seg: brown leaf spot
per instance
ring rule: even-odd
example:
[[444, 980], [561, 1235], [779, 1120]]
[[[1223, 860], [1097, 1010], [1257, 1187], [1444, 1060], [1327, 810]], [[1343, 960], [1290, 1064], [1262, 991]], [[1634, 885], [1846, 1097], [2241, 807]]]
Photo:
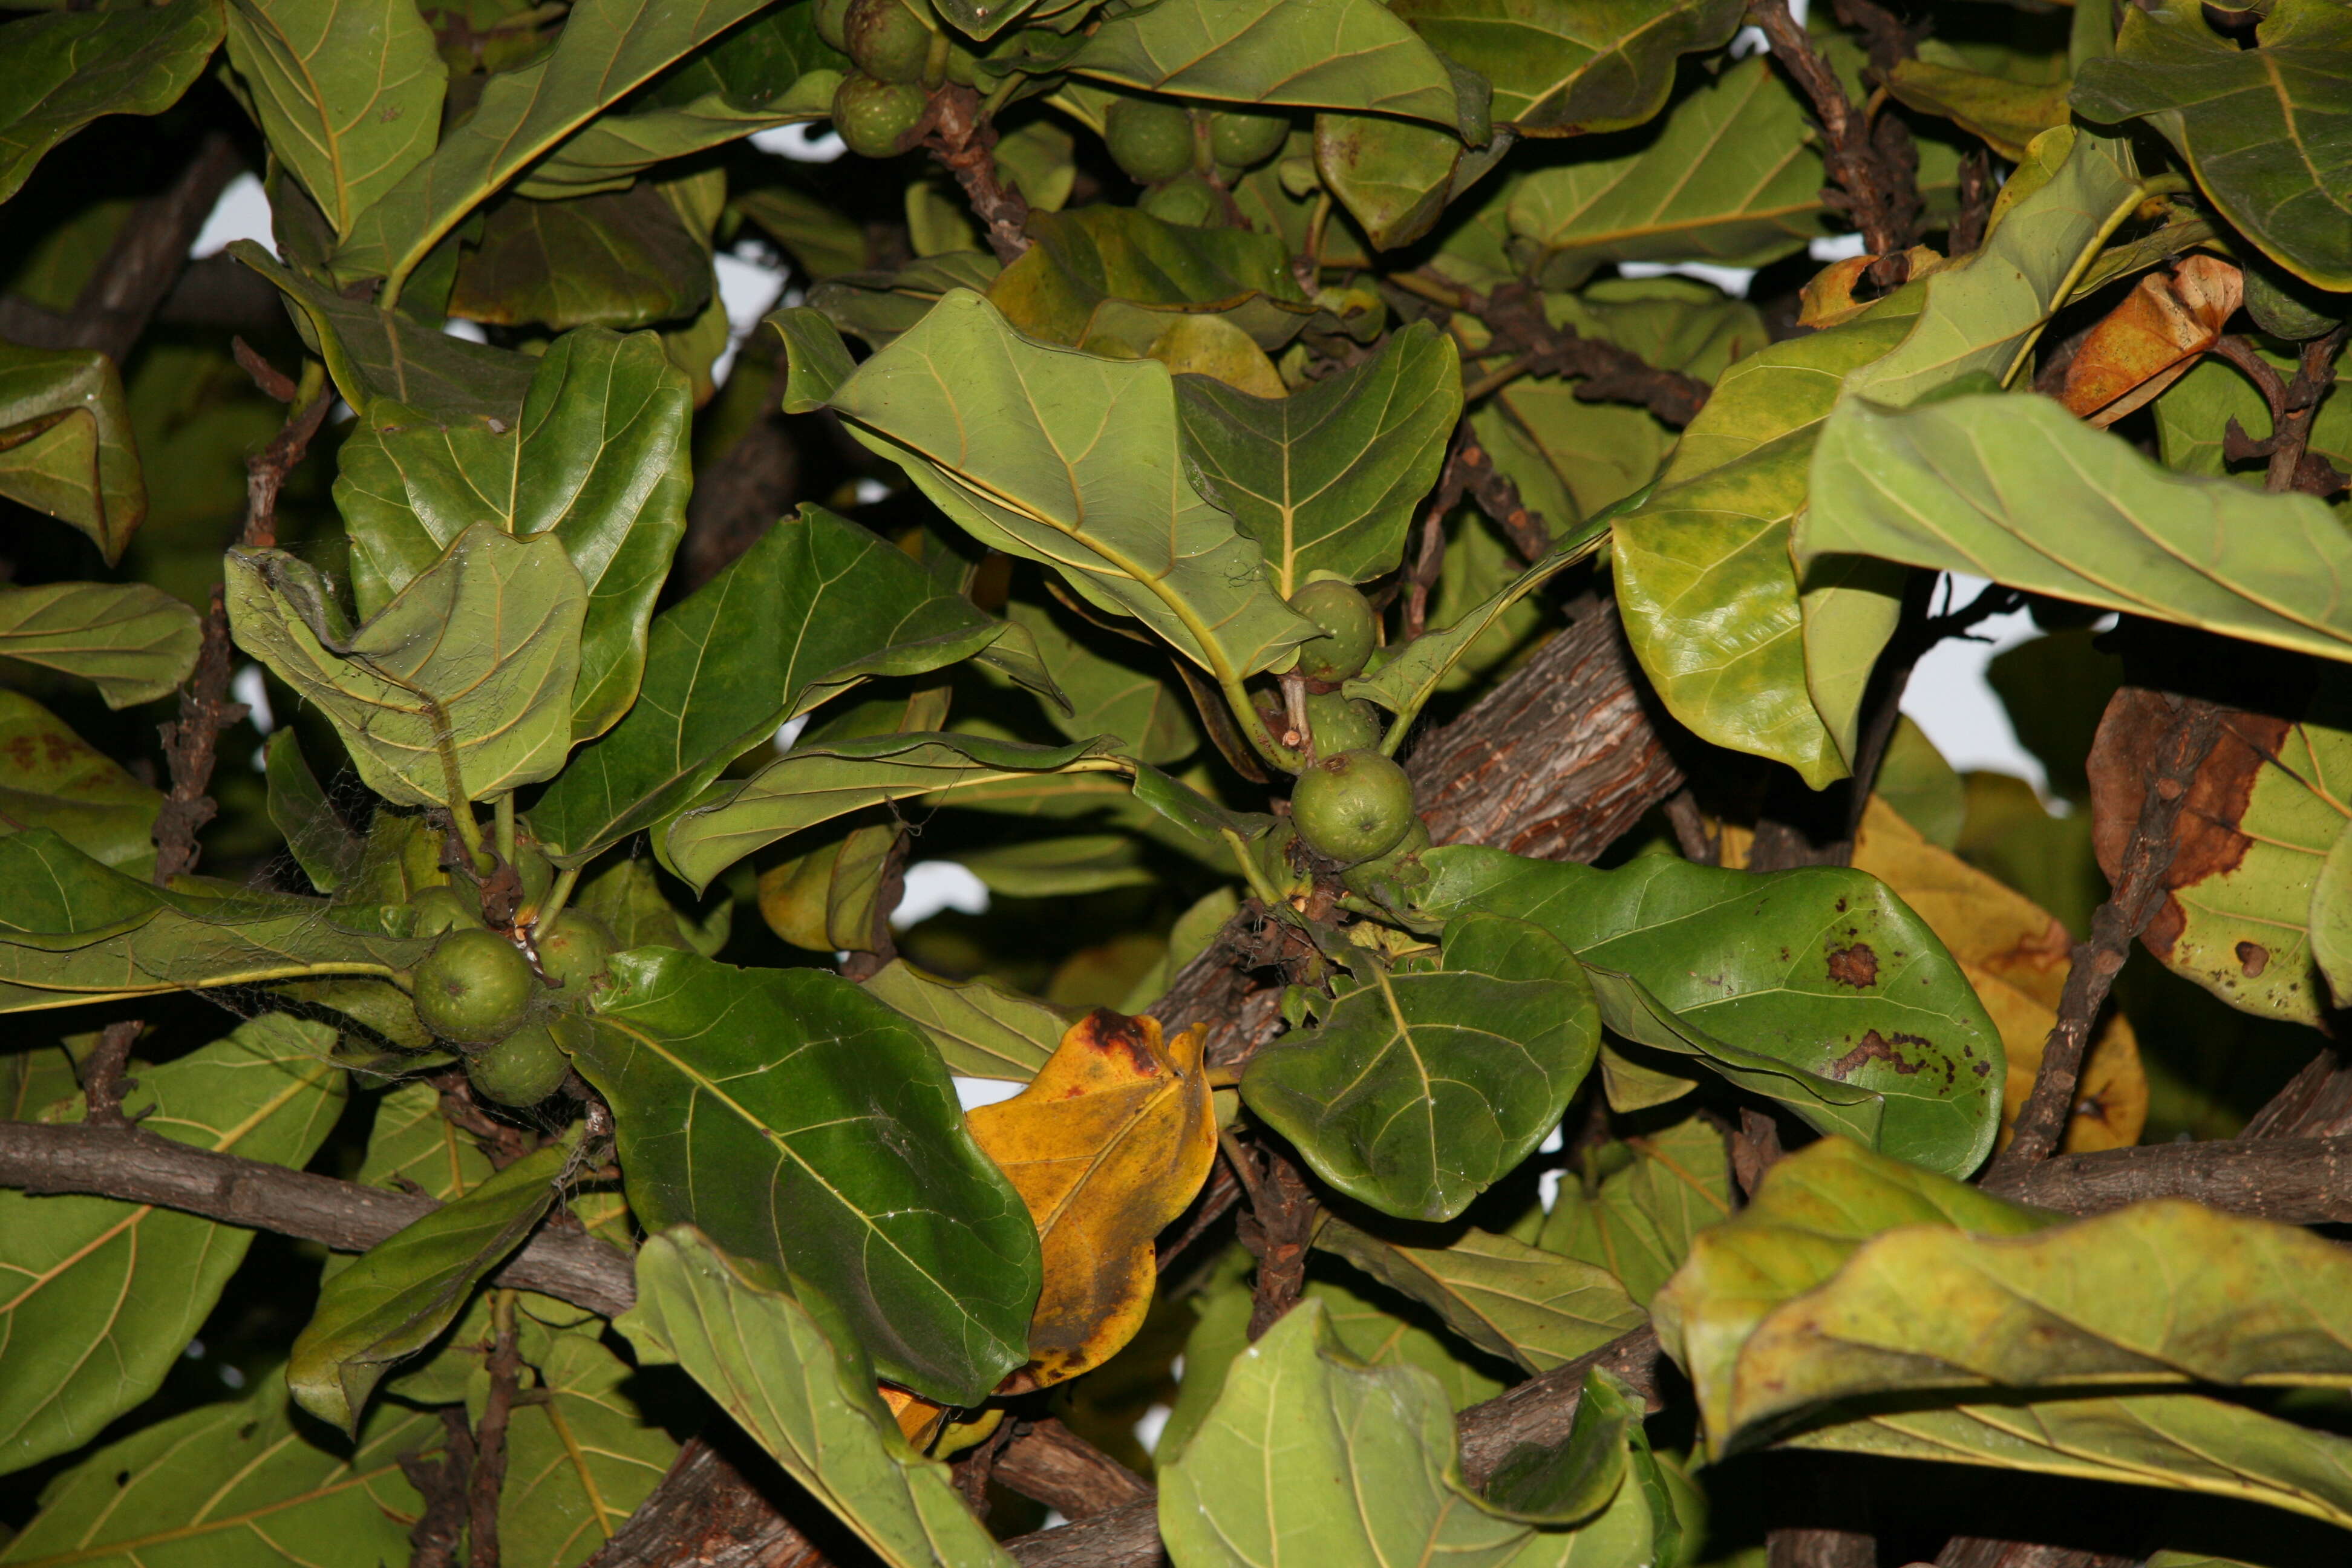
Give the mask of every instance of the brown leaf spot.
[[1931, 1043], [1921, 1037], [1899, 1034], [1888, 1038], [1874, 1029], [1865, 1033], [1859, 1044], [1826, 1068], [1827, 1076], [1842, 1081], [1871, 1059], [1883, 1060], [1897, 1073], [1906, 1076], [1915, 1075], [1920, 1070], [1921, 1064], [1906, 1060], [1896, 1048], [1896, 1043], [1925, 1047]]
[[2242, 974], [2249, 979], [2260, 976], [2266, 968], [2271, 956], [2265, 947], [2251, 941], [2241, 941], [2234, 946]]
[[1123, 1052], [1139, 1077], [1157, 1076], [1161, 1066], [1153, 1050], [1153, 1030], [1147, 1027], [1144, 1017], [1122, 1016], [1107, 1008], [1097, 1007], [1081, 1024], [1096, 1052], [1107, 1058]]
[[1856, 989], [1866, 989], [1874, 985], [1877, 980], [1878, 963], [1874, 951], [1865, 943], [1856, 942], [1848, 946], [1832, 949], [1828, 954], [1827, 966], [1830, 978], [1836, 983]]

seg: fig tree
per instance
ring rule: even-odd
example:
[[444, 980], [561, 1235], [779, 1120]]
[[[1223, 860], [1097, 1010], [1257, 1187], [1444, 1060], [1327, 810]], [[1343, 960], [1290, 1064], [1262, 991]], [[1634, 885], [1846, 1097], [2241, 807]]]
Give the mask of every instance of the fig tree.
[[812, 20], [820, 37], [831, 47], [846, 53], [847, 47], [846, 20], [851, 0], [816, 0]]
[[1194, 167], [1195, 141], [1191, 114], [1181, 106], [1163, 100], [1144, 98], [1120, 98], [1112, 103], [1106, 114], [1105, 135], [1109, 153], [1122, 170], [1139, 184], [1157, 184], [1178, 178]]
[[499, 1103], [515, 1108], [537, 1104], [560, 1087], [570, 1069], [570, 1058], [558, 1045], [549, 1023], [540, 1022], [525, 1026], [466, 1060], [467, 1078], [478, 1093]]
[[454, 930], [445, 935], [415, 971], [413, 1000], [418, 1016], [436, 1036], [462, 1046], [488, 1046], [512, 1033], [522, 1022], [541, 986], [528, 960], [509, 940], [484, 928]]
[[928, 100], [919, 86], [884, 82], [859, 73], [852, 73], [844, 79], [833, 99], [832, 116], [835, 131], [850, 150], [865, 157], [887, 158], [901, 152], [900, 140], [920, 119]]
[[1193, 227], [1222, 227], [1226, 217], [1223, 196], [1199, 174], [1188, 173], [1147, 193], [1137, 204], [1137, 209], [1171, 225]]
[[1357, 750], [1322, 758], [1299, 775], [1291, 795], [1292, 820], [1298, 833], [1311, 847], [1329, 858], [1349, 866], [1385, 854], [1403, 840], [1415, 821], [1412, 786], [1402, 767], [1375, 750]]
[[478, 901], [468, 893], [461, 893], [455, 886], [444, 885], [425, 888], [408, 900], [415, 916], [414, 935], [419, 937], [436, 935], [457, 929], [479, 928], [483, 925]]
[[1324, 635], [1299, 646], [1297, 669], [1311, 679], [1332, 684], [1357, 675], [1364, 667], [1377, 640], [1377, 620], [1365, 596], [1349, 584], [1324, 579], [1308, 583], [1291, 595], [1290, 607], [1322, 628]]
[[615, 941], [608, 926], [597, 917], [582, 910], [564, 910], [552, 931], [542, 931], [534, 937], [541, 971], [561, 988], [561, 999], [569, 1005], [583, 1000], [589, 984], [605, 972]]
[[1213, 156], [1219, 163], [1243, 168], [1252, 167], [1273, 156], [1286, 143], [1292, 124], [1286, 115], [1220, 110], [1210, 117], [1210, 135]]
[[1384, 731], [1378, 710], [1366, 700], [1328, 693], [1309, 695], [1307, 700], [1307, 716], [1313, 733], [1318, 755], [1327, 755], [1374, 746]]
[[929, 59], [933, 30], [904, 0], [851, 0], [844, 24], [846, 51], [863, 73], [885, 83], [911, 84], [920, 80]]

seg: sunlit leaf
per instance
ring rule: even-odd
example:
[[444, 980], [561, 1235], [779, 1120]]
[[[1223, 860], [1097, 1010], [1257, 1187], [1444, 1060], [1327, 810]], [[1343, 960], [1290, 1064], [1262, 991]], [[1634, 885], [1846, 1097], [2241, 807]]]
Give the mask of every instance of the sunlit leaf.
[[519, 539], [479, 522], [456, 537], [437, 560], [355, 630], [350, 627], [318, 570], [285, 551], [239, 548], [229, 552], [227, 604], [233, 632], [241, 645], [334, 721], [364, 783], [393, 801], [420, 806], [492, 797], [556, 773], [568, 749], [588, 589], [554, 534]]
[[1035, 1231], [1015, 1192], [967, 1133], [945, 1067], [915, 1026], [835, 974], [813, 969], [736, 969], [666, 949], [638, 949], [614, 957], [611, 980], [597, 1000], [593, 1038], [577, 1050], [578, 1067], [615, 1108], [621, 1163], [631, 1207], [649, 1229], [691, 1224], [753, 1265], [823, 1296], [848, 1322], [884, 1375], [947, 1404], [977, 1404], [1003, 1374], [1027, 1360], [1026, 1331], [1039, 1280]]
[[637, 1255], [638, 1304], [618, 1322], [645, 1358], [674, 1359], [803, 1487], [892, 1568], [1006, 1568], [1010, 1562], [952, 1486], [947, 1468], [911, 1450], [874, 1390], [873, 1372], [853, 1342], [843, 1340], [819, 1303], [803, 1301], [753, 1278], [693, 1227], [681, 1227], [656, 1237]]
[[[84, 1195], [37, 1196], [0, 1191], [0, 1472], [12, 1471], [79, 1446], [158, 1390], [244, 1258], [252, 1232], [152, 1206]], [[181, 1143], [299, 1169], [319, 1150], [343, 1108], [343, 1073], [330, 1057], [333, 1030], [273, 1013], [243, 1025], [231, 1036], [165, 1065], [140, 1068], [124, 1106], [132, 1115], [149, 1108], [142, 1130]], [[0, 1561], [38, 1560], [43, 1524], [37, 1523], [0, 1555]], [[135, 1516], [142, 1527], [155, 1522], [150, 1510]], [[62, 1120], [79, 1121], [78, 1105]]]
[[176, 688], [193, 668], [202, 637], [201, 620], [187, 605], [146, 584], [58, 583], [29, 588], [0, 588], [0, 656], [48, 667], [94, 682], [110, 707], [121, 708], [165, 695]]

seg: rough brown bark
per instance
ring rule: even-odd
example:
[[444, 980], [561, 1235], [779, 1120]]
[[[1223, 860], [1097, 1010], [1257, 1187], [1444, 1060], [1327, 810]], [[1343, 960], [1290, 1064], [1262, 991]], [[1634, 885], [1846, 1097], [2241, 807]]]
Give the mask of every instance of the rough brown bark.
[[1106, 1453], [1080, 1438], [1057, 1420], [1050, 1419], [1025, 1425], [997, 1455], [992, 1479], [1016, 1492], [1060, 1510], [1069, 1521], [1079, 1521], [1151, 1499], [1151, 1485]]
[[697, 1436], [684, 1445], [662, 1483], [583, 1568], [819, 1568], [827, 1562], [821, 1550], [795, 1527], [721, 1450]]
[[[319, 1242], [339, 1251], [362, 1252], [438, 1206], [426, 1197], [369, 1187], [195, 1148], [138, 1131], [0, 1121], [0, 1185], [37, 1194], [84, 1193], [149, 1204]], [[550, 1294], [610, 1317], [626, 1310], [635, 1301], [632, 1263], [615, 1248], [578, 1230], [551, 1228], [539, 1233], [494, 1277], [496, 1283]]]
[[1998, 1173], [1983, 1183], [1986, 1189], [2014, 1200], [2079, 1215], [2102, 1213], [2154, 1197], [2184, 1197], [2219, 1210], [2298, 1225], [2352, 1222], [2352, 1134], [2320, 1138], [2253, 1138], [2142, 1146], [2083, 1154], [2061, 1154], [2016, 1173]]

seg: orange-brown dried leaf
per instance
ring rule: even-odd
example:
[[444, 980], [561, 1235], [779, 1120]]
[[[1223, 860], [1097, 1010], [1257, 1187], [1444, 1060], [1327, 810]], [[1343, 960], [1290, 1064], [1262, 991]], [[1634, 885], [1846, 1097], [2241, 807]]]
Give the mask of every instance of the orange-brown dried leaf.
[[[2005, 1145], [2015, 1116], [2030, 1092], [2065, 983], [2073, 946], [2063, 926], [2038, 904], [1928, 840], [1883, 800], [1874, 796], [1868, 804], [1851, 864], [1887, 883], [1929, 926], [1959, 963], [2002, 1037], [2007, 1060], [2000, 1138]], [[2134, 1033], [2120, 1014], [2108, 1016], [2094, 1037], [2081, 1077], [2075, 1110], [2061, 1146], [2068, 1152], [2085, 1152], [2136, 1144], [2146, 1120], [2148, 1090]]]
[[[1854, 319], [1872, 307], [1884, 294], [1856, 300], [1853, 292], [1879, 257], [1866, 254], [1839, 260], [1826, 267], [1801, 289], [1800, 325], [1820, 330]], [[1909, 262], [1908, 279], [1916, 280], [1946, 268], [1949, 260], [1932, 247], [1916, 245], [1905, 253]]]
[[2190, 368], [2219, 340], [2227, 321], [2242, 302], [2242, 277], [2238, 268], [2216, 258], [2198, 254], [2180, 260], [2170, 273], [2150, 273], [2086, 336], [2066, 371], [2061, 401], [2074, 414], [2102, 428], [2150, 401]]
[[948, 1414], [947, 1408], [906, 1391], [888, 1384], [877, 1384], [877, 1392], [893, 1416], [904, 1438], [919, 1453], [927, 1450], [938, 1436]]
[[1043, 1386], [1071, 1378], [1109, 1359], [1133, 1337], [1149, 1310], [1155, 1281], [1153, 1238], [1187, 1208], [1208, 1175], [1215, 1152], [1215, 1131], [1200, 1028], [1164, 1041], [1159, 1021], [1097, 1009], [1073, 1026], [1026, 1090], [1011, 1100], [968, 1113], [971, 1133], [1013, 1183], [1039, 1227], [1045, 1278], [1032, 1325], [1026, 1386]]

